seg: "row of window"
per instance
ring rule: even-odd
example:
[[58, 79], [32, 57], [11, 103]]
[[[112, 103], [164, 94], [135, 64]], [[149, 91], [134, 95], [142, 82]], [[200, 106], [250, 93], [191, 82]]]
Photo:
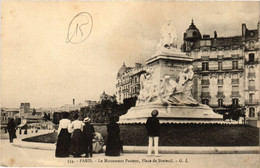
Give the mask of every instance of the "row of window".
[[[239, 86], [232, 86], [231, 96], [238, 97], [236, 96], [240, 96], [239, 91]], [[203, 87], [202, 90], [201, 95], [202, 97], [206, 97], [210, 96], [210, 94], [209, 87]], [[219, 86], [218, 89], [217, 96], [224, 96], [223, 86]], [[251, 87], [249, 86], [248, 90], [251, 91], [255, 91], [255, 86], [251, 86]], [[251, 95], [250, 93], [249, 97]]]
[[[201, 85], [210, 85], [210, 81], [208, 80], [203, 80], [202, 78], [201, 83]], [[255, 85], [255, 80], [249, 80], [249, 87], [254, 87]], [[239, 79], [232, 79], [231, 82], [231, 84], [239, 84]], [[217, 84], [219, 85], [223, 85], [224, 84], [223, 79], [218, 79]]]
[[[237, 107], [239, 104], [239, 99], [235, 98], [233, 98], [232, 101], [232, 106]], [[203, 99], [201, 100], [202, 104], [210, 105], [209, 104], [209, 99]], [[223, 99], [218, 99], [218, 107], [223, 107]]]
[[[209, 93], [210, 91], [208, 86], [202, 86], [202, 93]], [[232, 86], [232, 92], [239, 92], [239, 86]], [[218, 86], [218, 93], [221, 92], [223, 92], [223, 86]]]
[[[233, 73], [235, 74], [232, 74], [231, 84], [239, 84], [239, 75], [237, 73]], [[208, 75], [204, 75], [202, 76], [201, 85], [210, 85], [209, 75], [208, 77]], [[249, 90], [253, 89], [254, 87], [255, 89], [255, 81], [254, 79], [250, 79], [248, 82]], [[221, 73], [220, 75], [219, 73], [218, 78], [217, 84], [219, 85], [223, 85], [224, 83], [223, 79], [223, 75]], [[252, 74], [248, 74], [252, 76], [253, 74], [255, 77], [255, 73], [250, 73]]]
[[136, 77], [132, 78], [127, 78], [122, 80], [118, 80], [118, 85], [122, 85], [128, 83], [134, 84], [135, 83], [139, 83], [140, 82], [139, 77]]
[[1, 117], [2, 120], [8, 120], [8, 117]]
[[[202, 62], [202, 71], [209, 71], [209, 62]], [[232, 61], [232, 69], [235, 70], [239, 69], [238, 62], [239, 61]], [[218, 64], [218, 70], [223, 70], [223, 65], [222, 61], [219, 61]]]
[[[123, 99], [122, 100], [129, 98], [130, 98], [130, 95], [128, 93], [124, 93], [123, 95]], [[121, 101], [121, 97], [122, 98], [120, 93], [119, 96], [119, 101]]]
[[[210, 85], [210, 80], [203, 80], [202, 78], [201, 83], [201, 85]], [[239, 79], [232, 79], [231, 84], [239, 84]], [[217, 84], [219, 85], [223, 85], [224, 84], [223, 79], [218, 79]]]
[[[254, 53], [250, 53], [248, 57], [248, 60], [251, 61], [255, 61], [255, 54]], [[201, 56], [201, 59], [206, 61], [207, 60], [211, 59], [210, 58], [210, 56]], [[221, 60], [225, 57], [223, 55], [219, 55], [216, 57], [220, 60]], [[239, 57], [239, 55], [232, 55], [233, 60], [234, 59], [238, 59]]]
[[[123, 99], [130, 98], [131, 98], [131, 94], [138, 94], [140, 90], [139, 87], [135, 87], [131, 88], [127, 91], [129, 92], [123, 93]], [[121, 100], [121, 90], [119, 90], [118, 94], [119, 92], [119, 100]], [[128, 87], [127, 88], [128, 90]]]
[[[208, 71], [209, 69], [209, 62], [202, 62], [202, 71]], [[237, 70], [238, 68], [238, 62], [237, 60], [233, 60], [232, 63], [232, 68], [233, 70]], [[249, 56], [249, 62], [254, 62], [255, 60], [255, 55], [254, 53], [250, 53]], [[219, 61], [218, 64], [218, 70], [223, 70], [223, 65], [222, 61]]]
[[[253, 107], [249, 107], [249, 117], [255, 117], [255, 108]], [[235, 108], [236, 107], [239, 105], [239, 100], [237, 98], [233, 98], [235, 99], [232, 99], [232, 104]], [[218, 99], [218, 107], [223, 107], [223, 99]], [[202, 104], [204, 104], [209, 105], [209, 99], [202, 99]]]

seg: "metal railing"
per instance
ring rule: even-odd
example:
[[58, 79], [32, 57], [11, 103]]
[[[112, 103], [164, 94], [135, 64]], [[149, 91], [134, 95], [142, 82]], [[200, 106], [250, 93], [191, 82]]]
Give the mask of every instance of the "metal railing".
[[246, 59], [245, 64], [258, 64], [259, 63], [259, 59], [258, 58], [254, 60], [247, 60]]
[[256, 77], [256, 73], [254, 72], [250, 72], [248, 73], [248, 77], [252, 78], [250, 77]]
[[237, 96], [235, 97], [240, 96], [239, 91], [232, 91], [231, 96]]
[[232, 84], [239, 84], [239, 79], [232, 79]]
[[246, 99], [245, 102], [246, 105], [258, 105], [259, 104], [259, 100], [257, 99]]
[[209, 97], [210, 95], [210, 93], [208, 92], [201, 92], [201, 96], [204, 97]]
[[224, 96], [223, 90], [222, 92], [217, 92], [217, 96]]
[[201, 80], [201, 85], [209, 85], [210, 83], [210, 81], [208, 80]]
[[255, 91], [255, 89], [256, 91], [255, 86], [249, 86], [248, 89], [250, 91]]

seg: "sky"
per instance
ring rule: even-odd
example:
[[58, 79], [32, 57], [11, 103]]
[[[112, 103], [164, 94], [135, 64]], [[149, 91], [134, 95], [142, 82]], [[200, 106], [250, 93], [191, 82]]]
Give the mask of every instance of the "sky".
[[[156, 47], [160, 39], [160, 31], [163, 24], [168, 20], [172, 20], [178, 36], [178, 47], [182, 44], [183, 34], [193, 19], [195, 24], [202, 34], [210, 34], [212, 37], [215, 30], [220, 37], [241, 35], [241, 23], [246, 23], [248, 29], [257, 29], [257, 24], [260, 20], [259, 11], [259, 2], [139, 2], [135, 1], [121, 2], [90, 2], [82, 1], [78, 2], [58, 1], [54, 2], [26, 1], [21, 2], [5, 1], [1, 3], [1, 44], [0, 99], [1, 107], [19, 107], [21, 102], [30, 102], [32, 107], [36, 108], [45, 107], [59, 107], [65, 104], [72, 104], [72, 99], [79, 103], [85, 100], [98, 100], [103, 91], [111, 95], [116, 92], [116, 75], [123, 62], [128, 66], [134, 66], [135, 62], [143, 63], [156, 52]], [[83, 41], [75, 44], [66, 37], [73, 38], [74, 32], [85, 36]], [[77, 25], [82, 27], [77, 27], [78, 32], [75, 32]]]

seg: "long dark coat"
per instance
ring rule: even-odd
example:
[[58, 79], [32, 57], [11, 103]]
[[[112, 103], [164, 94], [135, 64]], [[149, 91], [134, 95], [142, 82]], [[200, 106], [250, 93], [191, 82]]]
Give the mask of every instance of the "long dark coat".
[[83, 127], [83, 134], [82, 132], [83, 139], [83, 143], [90, 142], [92, 143], [92, 141], [94, 137], [94, 133], [95, 131], [93, 125], [89, 124], [90, 123], [86, 123]]
[[105, 155], [108, 156], [120, 156], [120, 151], [122, 150], [122, 146], [120, 141], [120, 137], [119, 132], [120, 134], [120, 129], [118, 124], [114, 122], [112, 122], [107, 125], [108, 138], [107, 136], [106, 150]]
[[83, 152], [87, 154], [88, 156], [88, 154], [92, 155], [92, 142], [94, 137], [94, 133], [95, 131], [93, 125], [92, 125], [88, 123], [87, 123], [83, 126], [82, 139]]
[[159, 119], [156, 117], [149, 117], [147, 120], [145, 127], [146, 126], [148, 136], [150, 136], [155, 137], [160, 135], [160, 126]]
[[16, 129], [15, 131], [16, 125], [13, 119], [12, 119], [8, 122], [7, 127], [7, 129], [9, 134], [9, 138], [10, 142], [13, 142], [13, 139], [16, 138]]

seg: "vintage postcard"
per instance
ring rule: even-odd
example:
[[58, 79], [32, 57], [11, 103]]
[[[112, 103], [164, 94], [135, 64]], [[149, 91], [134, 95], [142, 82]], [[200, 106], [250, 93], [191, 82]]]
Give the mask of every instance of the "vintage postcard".
[[112, 167], [177, 167], [258, 168], [260, 164], [259, 156], [260, 100], [260, 42], [260, 3], [256, 1], [211, 1], [205, 2], [195, 1], [22, 1], [1, 1], [1, 63], [0, 80], [1, 112], [0, 167], [85, 167], [89, 168]]

